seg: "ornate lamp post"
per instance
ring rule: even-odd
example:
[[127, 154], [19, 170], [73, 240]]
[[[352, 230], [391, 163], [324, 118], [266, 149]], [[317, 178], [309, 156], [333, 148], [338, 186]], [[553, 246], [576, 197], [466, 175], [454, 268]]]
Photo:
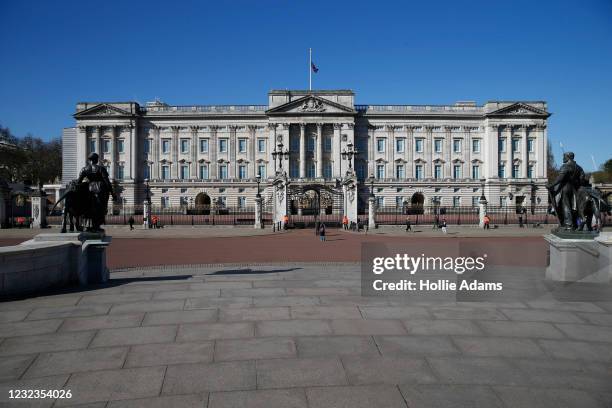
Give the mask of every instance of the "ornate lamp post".
[[256, 197], [259, 198], [261, 198], [260, 188], [261, 178], [262, 180], [261, 174], [258, 173], [256, 177], [257, 187], [257, 193]]
[[355, 150], [352, 143], [349, 142], [347, 145], [347, 150], [343, 150], [341, 154], [342, 158], [349, 161], [348, 162], [349, 166], [349, 170], [352, 170], [352, 161], [355, 156], [359, 154], [359, 151]]
[[278, 164], [278, 168], [277, 172], [282, 174], [282, 163], [284, 159], [288, 159], [290, 154], [289, 150], [287, 149], [283, 150], [284, 146], [282, 142], [280, 142], [272, 153], [272, 155], [276, 166], [276, 162], [277, 156], [279, 161]]
[[376, 198], [374, 194], [374, 176], [375, 175], [371, 174], [369, 179], [370, 183], [370, 194], [368, 200], [368, 229], [372, 229], [376, 228], [375, 217], [375, 210]]

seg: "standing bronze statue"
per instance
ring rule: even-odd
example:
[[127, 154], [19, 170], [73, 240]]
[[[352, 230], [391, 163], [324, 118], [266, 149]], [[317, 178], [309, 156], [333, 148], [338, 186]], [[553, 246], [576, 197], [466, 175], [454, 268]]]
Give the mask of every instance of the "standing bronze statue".
[[88, 186], [88, 201], [85, 207], [86, 209], [83, 217], [89, 220], [90, 224], [87, 230], [91, 232], [98, 232], [102, 231], [100, 227], [105, 222], [105, 216], [107, 212], [109, 195], [112, 195], [114, 201], [116, 201], [116, 196], [113, 190], [106, 168], [98, 164], [99, 158], [98, 153], [91, 153], [88, 158], [89, 164], [82, 168], [77, 181], [77, 185], [81, 185], [85, 179]]
[[574, 161], [574, 152], [565, 152], [563, 158], [563, 164], [556, 179], [547, 186], [552, 208], [559, 221], [560, 230], [568, 232], [577, 231], [583, 231], [585, 224], [589, 232], [594, 229], [601, 230], [603, 213], [609, 213], [610, 209], [598, 190], [592, 188], [586, 177], [584, 170]]

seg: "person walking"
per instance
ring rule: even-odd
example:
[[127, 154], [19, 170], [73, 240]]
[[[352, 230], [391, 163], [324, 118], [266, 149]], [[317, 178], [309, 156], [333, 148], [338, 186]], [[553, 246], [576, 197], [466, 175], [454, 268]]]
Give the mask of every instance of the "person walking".
[[130, 228], [130, 230], [134, 230], [134, 227], [133, 226], [135, 221], [133, 217], [134, 216], [130, 216], [129, 220], [128, 221]]
[[315, 235], [319, 235], [320, 230], [320, 226], [321, 226], [320, 222], [317, 217], [317, 219], [315, 221]]
[[406, 219], [406, 231], [412, 231], [410, 219], [408, 216]]
[[288, 229], [289, 218], [287, 214], [285, 214], [283, 218], [283, 229], [286, 230]]
[[347, 216], [345, 215], [344, 214], [342, 222], [343, 228], [344, 230], [348, 230], [349, 229], [348, 227], [349, 221]]
[[446, 218], [443, 218], [441, 223], [440, 225], [443, 233], [446, 234], [447, 234], [447, 223], [445, 219]]
[[491, 229], [490, 228], [490, 220], [489, 216], [485, 214], [484, 218], [483, 219], [483, 228], [487, 230]]
[[319, 233], [320, 239], [323, 243], [326, 239], [325, 237], [326, 235], [326, 231], [325, 224], [321, 224], [321, 225], [319, 229]]

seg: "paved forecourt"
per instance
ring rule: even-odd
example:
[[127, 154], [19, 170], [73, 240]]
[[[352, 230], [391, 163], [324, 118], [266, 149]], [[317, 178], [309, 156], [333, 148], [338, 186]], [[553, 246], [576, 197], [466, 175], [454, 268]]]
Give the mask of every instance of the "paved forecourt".
[[409, 302], [403, 297], [360, 297], [360, 265], [351, 263], [287, 263], [280, 265], [173, 267], [129, 269], [113, 273], [111, 284], [82, 290], [0, 303], [0, 405], [23, 406], [7, 399], [9, 389], [71, 389], [72, 399], [36, 401], [37, 406], [58, 407], [85, 404], [89, 407], [305, 407], [319, 408], [338, 407], [506, 407], [608, 407], [612, 399], [612, 301], [563, 303], [543, 298], [529, 301], [483, 302]]

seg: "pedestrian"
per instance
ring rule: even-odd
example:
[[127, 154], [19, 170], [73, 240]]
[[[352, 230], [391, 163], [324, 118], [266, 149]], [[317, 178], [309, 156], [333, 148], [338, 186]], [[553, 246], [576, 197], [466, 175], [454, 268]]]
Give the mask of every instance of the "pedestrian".
[[446, 234], [447, 232], [447, 223], [445, 219], [446, 218], [443, 218], [441, 224], [441, 228], [443, 233]]
[[490, 228], [490, 220], [489, 216], [485, 214], [483, 221], [484, 225], [484, 229], [489, 230]]
[[287, 230], [288, 228], [289, 218], [287, 214], [285, 214], [283, 218], [284, 230]]
[[321, 224], [320, 228], [319, 229], [319, 233], [320, 239], [323, 243], [326, 239], [325, 240], [326, 231], [325, 224]]
[[439, 217], [437, 214], [435, 217], [434, 226], [433, 224], [433, 229], [435, 229], [439, 228]]
[[320, 225], [321, 225], [318, 219], [319, 218], [315, 219], [315, 235], [319, 235], [320, 229]]
[[133, 230], [134, 228], [133, 226], [135, 221], [134, 220], [133, 216], [130, 216], [129, 220], [128, 221], [130, 228], [130, 230]]
[[406, 231], [412, 231], [410, 219], [408, 216], [406, 219]]
[[348, 227], [349, 221], [347, 216], [345, 215], [344, 214], [342, 222], [343, 228], [344, 230], [348, 230], [349, 229]]

